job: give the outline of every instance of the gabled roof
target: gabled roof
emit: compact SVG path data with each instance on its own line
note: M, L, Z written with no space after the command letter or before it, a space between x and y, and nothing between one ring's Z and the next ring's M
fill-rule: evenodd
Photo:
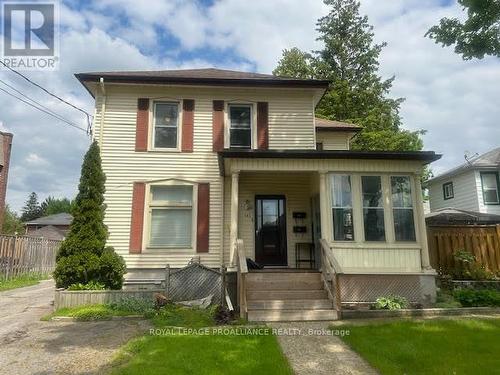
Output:
M27 225L70 225L73 219L72 215L68 213L60 213L56 214L43 217L38 218L25 223Z
M329 81L323 80L290 78L251 72L245 72L212 68L207 68L203 69L168 70L132 71L110 71L78 73L74 75L82 84L85 82L98 82L101 77L105 82L132 83L175 84L198 85L225 85L248 86L268 86L291 87L298 87L321 88L326 89L329 85Z
M46 239L55 240L62 240L64 239L66 235L65 231L59 229L52 225L48 225L29 233L28 236L33 237L42 237Z
M350 123L343 122L319 118L315 118L315 127L317 131L350 131L357 132L362 130L361 126Z
M498 169L500 166L500 147L494 149L476 157L465 163L457 167L447 171L435 177L428 180L428 182L431 182L444 179L449 178L463 172L468 170L479 169Z

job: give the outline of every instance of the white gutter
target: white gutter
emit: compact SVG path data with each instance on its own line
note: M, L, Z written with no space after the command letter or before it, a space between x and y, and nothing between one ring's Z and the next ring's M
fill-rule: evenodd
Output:
M106 94L104 82L104 78L101 77L99 81L102 96L101 109L100 118L99 137L98 144L99 142L99 147L102 148L104 119L106 107Z

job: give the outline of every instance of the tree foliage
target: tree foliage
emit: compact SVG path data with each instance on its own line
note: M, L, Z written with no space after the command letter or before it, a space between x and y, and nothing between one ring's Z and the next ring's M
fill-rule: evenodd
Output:
M68 235L61 245L57 258L57 263L54 275L57 287L65 287L77 283L86 284L91 281L101 283L112 289L118 289L122 286L125 267L123 259L115 253L111 247L106 247L107 229L103 222L105 209L104 201L105 183L105 175L102 169L99 148L95 141L90 147L84 158L78 190L78 194L75 199L73 211L73 220Z
M18 216L14 210L13 212L7 204L4 211L4 215L2 229L2 234L12 235L17 234L24 234L24 227L23 223Z
M410 131L401 129L401 121L399 110L403 98L389 98L394 77L384 80L378 75L379 55L386 43L374 44L373 26L369 25L367 17L359 14L360 3L355 0L323 0L330 8L329 14L319 19L317 24L318 38L324 45L323 49L308 54L296 48L285 50L273 74L299 78L308 78L325 79L331 82L330 87L318 105L316 111L317 116L329 119L354 123L362 126L363 130L354 140L352 148L362 150L420 150L424 146L420 137L424 131Z
M446 46L455 45L455 52L462 55L464 60L469 60L473 58L481 59L486 55L488 55L500 57L500 0L458 0L458 2L467 12L467 19L463 22L456 18L444 18L440 20L439 24L430 28L426 34L429 38L434 39L436 43Z
M70 199L66 198L56 198L49 196L41 203L40 207L42 212L42 216L46 216L61 213L72 213L73 203Z
M24 207L22 208L21 221L25 222L33 220L42 216L42 213L37 194L33 191L28 197Z

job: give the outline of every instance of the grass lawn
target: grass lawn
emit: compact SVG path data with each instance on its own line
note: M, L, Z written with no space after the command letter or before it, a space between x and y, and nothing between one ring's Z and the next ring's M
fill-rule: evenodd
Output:
M45 316L40 319L45 321L50 319L53 317L58 317L62 316L67 317L72 317L80 321L106 320L114 316L141 315L131 311L126 310L112 309L109 305L98 304L96 305L89 305L71 308L62 308L52 313Z
M350 330L350 335L342 337L344 341L384 375L391 374L500 374L500 319L466 319L462 318L416 321L399 321L388 323L341 327Z
M41 274L30 274L28 275L21 275L9 280L0 280L0 291L3 291L18 288L34 285L38 284L39 281L49 279L49 276L44 274L40 275Z

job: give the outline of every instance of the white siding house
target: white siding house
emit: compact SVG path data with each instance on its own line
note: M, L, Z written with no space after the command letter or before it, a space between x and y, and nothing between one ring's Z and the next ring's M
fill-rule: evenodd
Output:
M297 259L297 249L304 244L310 246L316 256L310 271L326 275L320 261L325 256L337 265L336 273L343 275L346 284L342 289L337 285L344 301L364 302L372 300L381 294L402 294L414 301L432 298L435 293L434 273L429 264L420 179L423 166L441 157L432 152L366 152L349 150L350 141L361 129L355 125L315 118L315 107L329 85L327 81L291 79L261 74L208 69L182 71L108 72L83 73L75 75L95 99L95 118L93 136L100 145L103 167L107 177L105 199L107 207L105 221L109 231L108 243L126 260L128 281L163 278L165 266L182 268L195 258L209 268L227 267L230 272L241 270L240 254L256 261L268 271L277 268L290 272L301 267ZM297 273L292 275L291 289L298 288ZM331 283L331 274L323 282Z
M500 168L500 148L497 148L473 159L463 165L453 169L429 180L428 182L430 205L431 211L434 211L446 208L452 208L490 214L500 214L500 184L499 180Z

